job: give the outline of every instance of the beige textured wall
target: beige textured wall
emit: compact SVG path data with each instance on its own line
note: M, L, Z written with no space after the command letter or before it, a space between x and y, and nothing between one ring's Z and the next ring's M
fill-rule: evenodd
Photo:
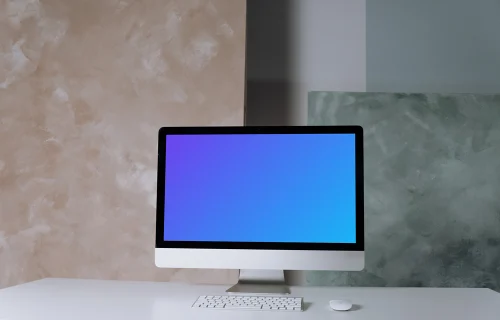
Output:
M245 0L0 0L0 287L51 276L60 277L148 280L182 280L200 282L229 282L235 279L236 271L159 270L153 263L156 173L156 137L158 127L173 125L243 125L245 27Z

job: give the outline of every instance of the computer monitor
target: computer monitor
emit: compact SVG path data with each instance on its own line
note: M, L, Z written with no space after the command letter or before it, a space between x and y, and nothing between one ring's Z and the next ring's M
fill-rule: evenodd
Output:
M357 126L326 126L320 127L162 127L159 132L158 157L157 212L155 260L157 268L207 268L240 269L240 283L230 290L241 292L255 292L286 293L287 289L283 284L283 270L329 270L358 271L364 269L363 130Z

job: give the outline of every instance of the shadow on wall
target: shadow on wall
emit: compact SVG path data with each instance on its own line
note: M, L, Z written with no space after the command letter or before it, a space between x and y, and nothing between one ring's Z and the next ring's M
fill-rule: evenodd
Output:
M291 109L286 107L291 104L292 94L291 74L292 62L292 28L291 24L296 5L294 1L286 0L252 0L247 2L247 41L246 76L247 80L246 87L246 115L245 124L250 126L255 125L285 125L291 121Z

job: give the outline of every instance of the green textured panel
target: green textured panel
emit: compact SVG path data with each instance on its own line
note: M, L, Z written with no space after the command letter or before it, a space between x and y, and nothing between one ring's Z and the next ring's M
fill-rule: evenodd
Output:
M365 131L365 199L366 249L366 272L311 272L306 275L308 283L318 285L379 286L483 287L500 290L500 95L460 95L314 92L309 95L309 125L362 125Z

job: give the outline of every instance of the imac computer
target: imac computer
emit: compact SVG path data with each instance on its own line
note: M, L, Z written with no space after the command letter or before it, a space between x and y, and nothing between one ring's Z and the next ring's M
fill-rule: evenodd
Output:
M240 281L227 291L231 293L266 294L288 294L283 270L326 270L359 271L364 268L363 133L360 126L326 126L318 127L169 127L160 129L158 149L157 211L155 265L161 268L189 268L240 269Z

